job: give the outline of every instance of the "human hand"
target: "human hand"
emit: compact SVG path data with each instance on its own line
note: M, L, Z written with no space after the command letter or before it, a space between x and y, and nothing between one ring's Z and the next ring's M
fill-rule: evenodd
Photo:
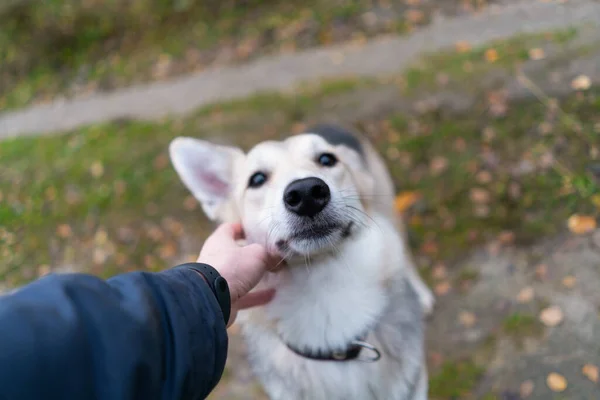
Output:
M205 242L198 258L198 262L207 264L215 268L228 283L231 297L231 315L227 326L229 327L235 320L238 310L266 304L272 299L275 293L274 289L265 290L249 293L260 281L266 271L274 269L282 264L282 259L270 256L264 247L258 244L253 244L241 246L235 241L244 238L242 226L238 224L221 224L208 238Z

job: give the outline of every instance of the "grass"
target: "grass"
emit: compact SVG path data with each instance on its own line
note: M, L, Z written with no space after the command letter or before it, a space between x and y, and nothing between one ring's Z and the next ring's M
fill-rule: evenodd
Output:
M198 251L182 247L182 236L195 234L201 240L208 226L201 212L196 208L170 166L166 151L169 141L177 135L196 136L239 144L246 149L261 139L276 138L331 113L362 129L386 158L398 190L420 192L424 201L407 213L412 246L421 257L431 263L456 259L474 246L509 230L521 244L564 229L567 218L574 212L598 215L592 199L598 194L598 184L588 169L595 157L590 151L598 147L599 99L596 90L565 97L556 109L532 98L508 104L504 115L491 114L484 100L464 115L432 111L417 115L390 110L356 121L357 110L377 91L390 89L385 83L348 79L307 86L297 95L263 94L244 100L208 106L189 118L152 123L122 121L83 128L60 137L23 138L0 142L0 156L3 161L0 176L0 254L3 258L0 277L9 285L25 282L46 271L48 265L76 264L104 276L128 269L165 267L180 253ZM450 71L465 54L444 57L437 66L440 71ZM476 280L467 272L459 276L460 281Z
M529 337L533 336L537 337L543 332L543 328L541 324L535 316L516 312L510 315L503 322L502 329L504 333L512 337L517 338Z
M578 31L572 28L552 32L537 34L528 34L518 35L510 39L494 41L478 47L470 48L467 44L457 45L456 49L434 53L422 58L419 62L408 70L406 74L406 89L408 93L418 90L422 90L424 86L433 87L437 86L442 74L448 76L450 84L460 84L468 85L470 80L487 74L494 70L510 70L530 59L529 51L533 48L548 48L553 46L563 49L578 37ZM439 69L438 65L444 65L444 69ZM564 57L563 51L557 57Z
M479 367L469 360L459 360L461 361L446 362L441 366L439 372L431 377L429 381L429 394L432 398L439 399L453 399L457 398L462 399L467 397L472 391L483 374L483 369Z
M238 62L269 53L287 51L399 31L406 24L401 10L405 7L400 1L392 1L387 14L391 19L386 23L377 20L374 26L366 25L361 16L373 7L369 0L354 1L340 0L333 3L323 0L311 0L295 4L279 0L217 1L178 0L86 1L71 0L59 1L23 0L0 10L0 109L20 107L35 101L45 101L57 95L71 95L110 89L138 82L144 82L199 70L216 62Z

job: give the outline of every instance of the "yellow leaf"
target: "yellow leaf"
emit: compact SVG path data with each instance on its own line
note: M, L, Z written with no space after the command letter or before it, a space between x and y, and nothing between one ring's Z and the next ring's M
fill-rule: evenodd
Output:
M476 321L476 316L472 312L464 311L459 314L459 319L462 325L468 328L469 328L475 325Z
M535 61L536 60L541 60L545 58L545 54L543 49L539 48L533 48L529 50L528 54L530 59Z
M545 325L549 327L553 327L558 325L562 322L564 317L561 309L556 306L552 306L544 309L540 314L540 319Z
M598 208L600 208L600 195L596 194L591 197L591 200L592 204Z
M487 49L485 53L485 58L487 62L493 63L497 61L499 57L498 54L498 52L494 49Z
M570 275L565 277L564 277L562 281L563 286L570 289L574 287L576 283L576 279L574 276Z
M518 302L521 303L529 303L534 297L535 292L534 291L533 287L529 286L524 288L518 293L517 298Z
M575 90L586 90L590 88L591 86L591 80L588 76L584 75L580 75L574 79L571 83L571 87Z
M471 46L468 42L464 41L458 41L460 42L456 42L455 46L458 53L463 53L467 52L471 50Z
M600 375L598 367L594 365L590 364L585 364L582 369L582 373L589 379L593 382L596 383L599 381Z
M395 199L395 208L397 212L402 213L404 212L417 202L422 196L417 192L402 192L397 195Z
M596 219L591 216L581 215L575 214L568 219L568 227L570 231L576 234L585 234L590 232L596 229Z
M567 380L561 375L557 373L550 373L547 377L546 381L548 386L552 391L557 392L561 392L565 390L567 386Z

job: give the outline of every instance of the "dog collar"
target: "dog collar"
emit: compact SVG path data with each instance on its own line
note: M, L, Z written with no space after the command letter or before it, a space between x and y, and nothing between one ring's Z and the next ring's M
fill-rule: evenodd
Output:
M343 350L325 351L319 351L301 350L287 343L286 346L295 353L303 357L314 360L323 361L339 361L337 362L356 360L366 362L374 362L380 359L381 354L376 347L368 343L362 338L350 342L348 346ZM372 354L372 357L357 359L363 349L369 350Z

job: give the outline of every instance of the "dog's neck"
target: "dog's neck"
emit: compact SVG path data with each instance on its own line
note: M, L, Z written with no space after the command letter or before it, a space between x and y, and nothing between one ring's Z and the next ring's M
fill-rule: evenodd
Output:
M384 243L390 243L381 236L394 232L393 229L381 229L384 224L390 224L383 218L373 217L378 226L362 228L344 243L340 244L334 255L322 255L299 262L294 262L282 271L267 278L264 283L269 286L276 286L277 292L275 299L260 311L281 339L295 348L322 351L346 347L349 342L366 333L377 324L387 304L388 299L385 287L386 277L398 270L395 266L400 266L402 254L392 254L392 250L384 248Z

